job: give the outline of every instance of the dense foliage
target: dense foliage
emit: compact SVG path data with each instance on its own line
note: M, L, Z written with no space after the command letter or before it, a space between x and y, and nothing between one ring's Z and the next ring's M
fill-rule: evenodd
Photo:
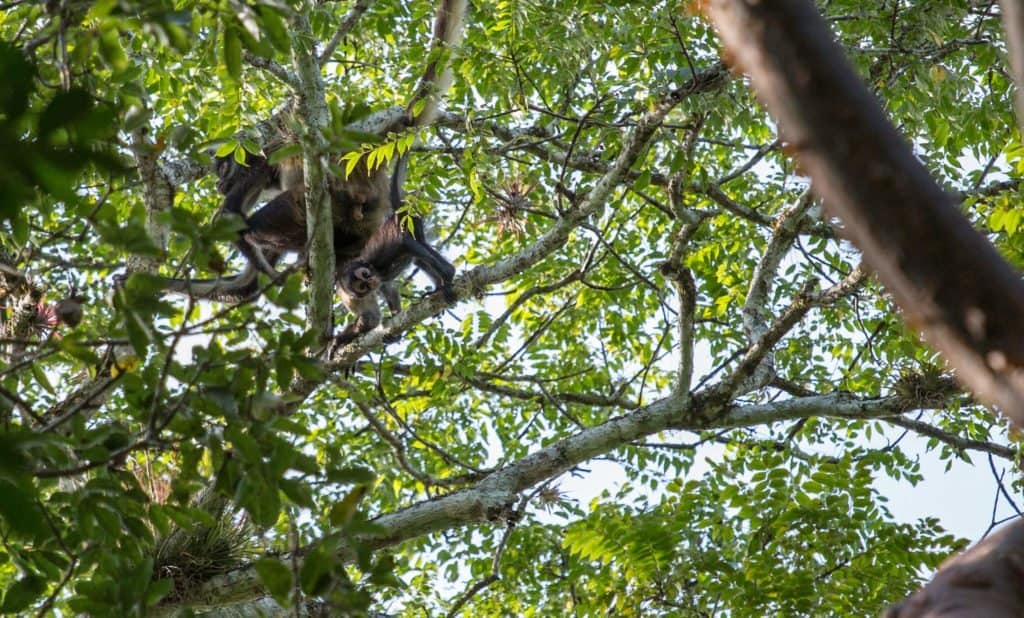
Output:
M323 53L322 85L330 115L323 137L332 172L344 175L345 151L388 163L411 135L372 135L366 122L408 102L429 56L433 2L54 1L0 3L0 370L0 613L127 615L234 605L241 611L484 615L867 616L908 595L961 542L932 519L896 521L876 488L878 478L920 481L919 462L905 451L904 434L927 440L930 456L949 463L980 456L1015 462L1016 450L1000 421L959 389L835 232L741 76L728 73L710 25L678 3L474 1L452 63L456 77L436 126L417 133L406 185L409 209L426 216L459 272L456 303L444 303L417 275L403 282L406 311L388 325L401 341L385 344L377 332L329 355L307 326L307 285L300 268L256 302L229 306L162 295L153 274L213 277L242 267L231 246L240 222L220 215L208 151L260 150L259 125L308 92L295 67ZM860 72L937 180L962 197L964 213L1016 264L1024 263L1024 211L1016 207L1024 148L1015 130L997 6L978 1L834 0L818 4ZM586 477L596 461L619 475L588 480L605 491L586 504L559 489L569 475Z

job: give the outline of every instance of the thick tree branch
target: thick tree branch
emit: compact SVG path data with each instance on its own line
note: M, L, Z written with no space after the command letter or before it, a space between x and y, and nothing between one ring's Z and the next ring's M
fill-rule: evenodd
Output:
M800 221L813 203L811 192L807 189L797 200L795 204L783 211L776 219L773 225L774 232L753 273L742 311L742 322L748 341L753 342L762 336L768 327L770 293L780 264L798 235Z
M1015 101L1017 122L1019 130L1024 134L1024 0L999 0L1002 11L1002 18L1009 55L1009 59L1014 81L1016 85Z
M774 422L815 417L858 419L897 417L905 401L898 397L859 399L848 393L834 393L750 406L719 405L708 401L673 395L627 414L581 431L538 450L492 473L472 487L418 503L398 511L378 516L372 521L380 532L359 537L372 550L389 547L411 539L468 525L504 523L514 515L519 493L547 480L553 479L578 465L640 439L671 429L695 431L756 426ZM254 569L247 567L205 583L180 605L200 608L216 598L218 606L226 599L238 602L264 595ZM715 417L713 424L700 420Z
M784 210L776 219L773 225L773 233L765 250L753 273L741 314L745 334L749 342L753 344L763 337L769 329L769 318L771 314L769 308L772 284L776 277L779 266L799 235L801 222L813 203L812 195L809 188L797 199L796 203ZM752 383L758 386L769 383L774 375L774 355L769 351L754 370Z
M780 0L756 3L748 0L712 0L706 6L735 64L751 76L758 94L778 121L783 138L813 180L813 188L824 200L826 208L844 222L842 233L862 249L868 262L904 311L908 322L922 333L957 369L957 377L980 396L1019 422L1024 424L1024 322L1024 284L984 237L977 233L957 210L954 200L940 189L891 124L847 61L811 2L804 0Z
M1018 520L963 553L952 558L942 565L933 580L921 590L883 615L887 618L1017 618L1024 614L1024 520Z

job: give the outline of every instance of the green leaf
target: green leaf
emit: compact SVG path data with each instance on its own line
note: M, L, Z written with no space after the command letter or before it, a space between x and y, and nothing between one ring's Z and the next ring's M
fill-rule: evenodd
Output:
M0 613L10 614L17 613L29 607L34 601L42 596L46 589L46 579L35 575L26 575L11 585L4 594L3 603L0 607Z
M225 438L241 453L244 458L250 462L258 462L262 460L263 453L258 442L245 432L242 428L233 425L226 428L224 431Z
M357 510L359 503L368 491L368 487L364 485L360 485L348 492L345 497L331 508L329 519L333 527L342 527L346 525L351 521Z
M61 128L73 128L88 117L93 107L93 101L86 91L77 88L64 92L58 93L50 102L39 118L38 129L41 136L45 137Z
M268 6L259 6L257 9L261 18L263 29L274 46L277 50L283 53L288 53L290 50L290 41L284 21L279 13L274 9Z
M148 584L146 591L146 605L150 607L154 606L169 594L174 588L175 583L173 579L159 579Z
M327 470L328 480L333 483L369 484L375 480L376 476L373 470L367 467L356 466Z
M279 560L274 558L263 558L256 561L253 565L262 583L273 596L280 601L287 599L292 591L293 583L292 571Z
M307 554L300 570L300 582L303 592L309 595L316 595L323 591L329 584L331 580L331 573L336 561L328 552L318 545Z
M237 31L233 28L228 28L224 31L223 50L223 58L228 74L233 80L237 82L241 81L242 67L242 43Z
M283 160L293 157L301 156L303 152L301 144L296 143L292 143L277 149L269 155L268 160L270 163L275 164Z
M228 141L219 145L215 152L215 156L221 158L234 154L240 149L241 145L235 141ZM241 162L244 163L244 152L243 154L243 158ZM237 159L237 155L235 155L236 161Z
M115 72L125 71L129 65L128 58L121 45L120 38L120 33L117 28L106 26L101 29L99 40L98 40L100 56Z
M24 535L28 538L35 539L47 538L52 536L44 515L40 510L34 495L26 490L4 481L0 481L0 494L3 498L0 502L0 518L13 530Z
M52 394L56 392L45 372L42 366L38 364L33 364L31 368L33 376L36 382L48 392Z

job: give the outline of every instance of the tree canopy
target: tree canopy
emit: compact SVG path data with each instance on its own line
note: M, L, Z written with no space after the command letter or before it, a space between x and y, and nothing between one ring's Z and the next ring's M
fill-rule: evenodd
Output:
M1016 434L960 386L938 354L926 347L822 206L793 156L803 145L785 141L706 19L684 3L486 1L470 3L459 43L443 55L432 47L436 2L57 1L0 3L0 185L0 614L406 615L864 616L905 598L965 541L946 532L936 518L898 521L877 488L879 478L920 482L920 463L905 447L916 438L937 461L1017 461ZM416 274L401 281L405 309L345 347L324 346L323 325L339 330L353 317L322 299L333 285L312 249L309 269L298 259L282 281L260 276L260 299L233 305L166 295L157 276L228 277L244 266L232 243L245 223L222 213L210 157L260 153L280 122L297 122L310 191L359 162L390 167L407 151L406 207L429 221L437 246L458 268L452 302ZM1024 264L1024 210L1017 207L1024 150L1017 128L998 5L983 1L832 0L816 3L834 37L921 163L1011 264ZM433 61L451 67L455 77L433 126L391 131ZM562 489L566 477L585 476L604 491L587 504ZM596 463L613 464L621 480L589 474ZM1018 495L1017 477L1000 480L1004 500Z

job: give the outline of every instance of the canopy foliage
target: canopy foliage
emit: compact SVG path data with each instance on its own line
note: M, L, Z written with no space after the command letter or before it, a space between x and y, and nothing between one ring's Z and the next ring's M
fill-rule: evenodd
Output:
M373 332L330 357L307 327L306 285L301 268L254 303L224 306L161 295L150 274L210 277L242 268L231 247L240 222L220 215L208 151L260 150L258 126L303 93L294 80L296 63L327 51L321 74L330 117L324 134L329 167L343 175L347 150L393 164L399 135L370 135L359 124L407 103L429 57L434 2L65 1L0 3L0 346L0 612L123 615L231 606L243 611L478 615L867 616L906 596L962 542L931 518L899 522L876 487L879 478L919 482L921 465L904 447L926 441L929 456L951 464L987 456L1014 463L1017 452L1002 423L955 385L940 359L923 345L822 214L791 154L741 76L729 73L710 25L679 3L474 0L451 62L456 76L436 125L417 134L405 187L409 209L429 219L439 247L457 266L457 303L446 303L417 275L403 282L406 311L384 325L396 344ZM1024 211L1016 207L1024 149L1014 125L999 17L991 2L820 1L837 39L934 177L962 199L963 211L1016 265L1024 262ZM601 491L588 503L563 489L575 476ZM65 313L82 302L84 318L73 328Z

